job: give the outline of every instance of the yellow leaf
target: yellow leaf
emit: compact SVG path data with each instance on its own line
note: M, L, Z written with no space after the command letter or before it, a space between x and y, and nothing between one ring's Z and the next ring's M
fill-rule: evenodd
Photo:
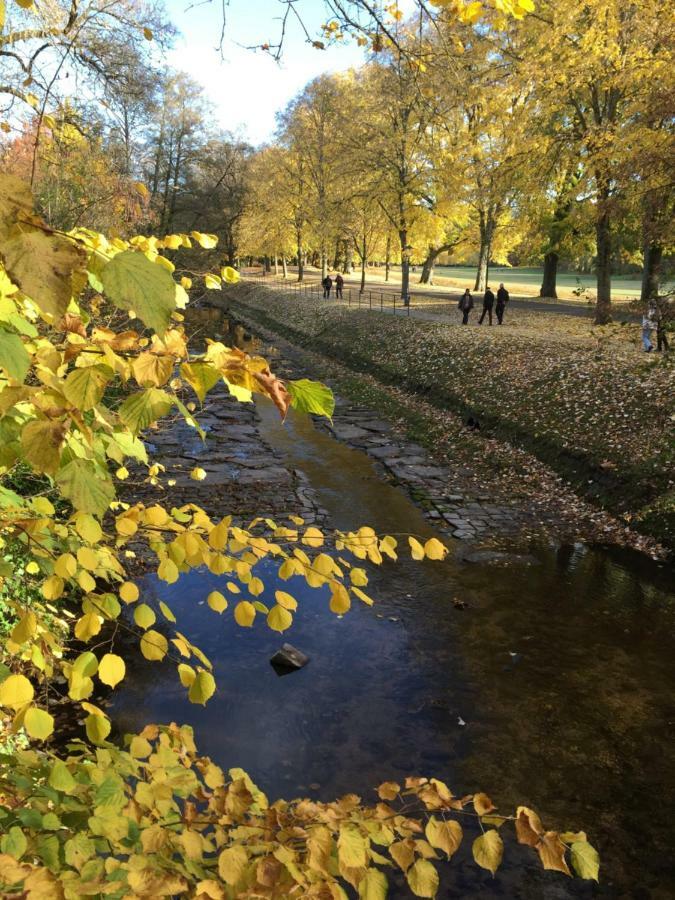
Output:
M91 714L85 720L85 725L87 736L93 743L97 744L102 743L109 734L111 730L111 724L107 717L99 715Z
M454 854L461 844L463 833L460 824L453 820L441 821L432 816L427 823L425 830L425 836L432 847L439 849L446 853L448 858Z
M200 671L190 686L188 697L191 702L205 705L215 691L215 681L213 677L210 673L204 671Z
M238 283L240 279L239 273L233 268L229 266L221 268L221 276L224 282L232 284Z
M203 855L203 840L200 834L194 831L184 830L180 835L179 839L182 846L188 859L195 860L201 859Z
M196 678L196 673L192 667L181 662L177 667L180 680L182 685L189 688L192 685Z
M139 589L135 583L126 581L119 587L119 596L124 602L129 604L137 601L139 597Z
M472 847L473 856L477 864L495 874L501 862L503 854L503 842L498 832L494 829L490 829L474 841Z
M444 559L448 551L446 547L436 538L431 538L424 544L424 551L427 558L433 560L440 560Z
M338 840L337 844L338 848L338 858L341 865L350 868L359 868L367 865L367 858L368 844L367 840L361 833L358 827L355 825L347 823L340 826Z
M370 606L374 605L373 599L371 598L357 587L352 587L351 590L353 594L359 598L363 602Z
M78 534L86 541L91 544L96 543L102 538L102 530L97 520L91 515L87 513L80 513L77 515L75 527Z
M171 559L167 558L160 563L157 570L157 574L160 579L170 584L175 583L179 577L179 572L175 563Z
M205 479L207 473L202 467L196 467L191 470L190 474L190 478L197 481L201 481Z
M168 650L168 643L165 637L160 633L154 630L148 630L142 636L140 642L140 648L143 655L146 659L153 661L159 661L163 659Z
M79 619L75 626L74 632L78 640L85 642L100 632L101 628L101 619L96 613L87 613Z
M385 900L387 893L387 880L385 875L376 868L369 868L364 877L359 883L358 887L360 900Z
M280 632L287 630L292 625L293 619L292 614L287 609L280 605L275 605L270 611L267 617L267 625L273 630Z
M295 611L297 608L297 601L288 593L281 591L275 591L275 598L277 603L284 608L288 610Z
M255 608L251 602L247 601L240 601L235 608L234 613L234 617L237 624L243 627L251 627L255 618L256 612Z
M113 688L124 678L126 669L124 660L120 656L110 653L106 653L99 662L98 671L98 678L105 684Z
M227 610L228 603L227 599L218 591L212 591L207 598L207 602L210 608L219 613L222 613L226 608Z
M54 568L55 574L64 579L76 576L75 575L77 570L77 562L74 556L70 553L65 553L57 558Z
M150 352L143 352L132 362L132 369L134 377L139 385L143 387L158 387L166 383L172 375L174 366L174 362L172 358L168 356L159 356Z
M202 233L195 231L191 231L191 237L198 242L201 247L205 249L212 249L216 247L218 242L218 238L215 234Z
M351 604L349 593L344 586L340 584L336 584L332 588L330 607L331 612L340 615L344 614L349 611Z
M324 540L322 532L317 528L310 526L305 531L302 538L302 543L313 548L317 548L323 545Z
M414 895L419 897L428 898L432 898L436 896L439 884L439 877L437 872L433 865L427 860L423 859L418 859L412 867L407 872L406 876L409 885Z
M423 545L415 538L410 535L408 539L411 550L411 554L413 559L417 561L423 560L425 557L425 551Z
M256 597L263 593L264 589L264 585L260 578L255 577L250 579L248 583L248 590L250 594Z
M222 290L221 281L220 277L216 275L208 274L204 276L204 284L207 289L216 290Z
M141 604L134 609L134 620L137 626L145 630L155 624L156 620L156 616L153 610L146 604Z
M99 565L99 558L96 551L89 547L80 547L77 551L77 561L81 567L90 571L95 572Z
M491 812L496 808L489 797L483 793L476 793L473 797L473 802L474 808L477 814L482 816Z
M142 759L148 757L152 752L152 746L148 740L138 735L132 738L129 749L130 756L135 759Z
M20 645L28 641L36 634L37 628L37 620L35 614L29 610L23 615L21 619L14 627L11 633L11 640L16 644Z
M42 586L41 592L44 598L48 600L52 600L57 599L62 596L65 587L63 579L58 576L54 575L45 580Z
M235 885L242 879L248 863L248 856L245 848L241 845L237 844L223 850L218 859L218 871L221 878L227 884L231 886Z
M54 721L53 716L43 710L36 707L31 707L26 713L23 721L24 727L29 735L35 739L44 740L52 734L54 729Z
M86 593L88 593L94 590L96 586L96 581L90 573L85 571L82 571L78 574L77 581L82 590Z
M32 684L24 675L18 674L12 674L0 683L0 705L9 707L16 710L33 700L34 692Z
M159 606L162 613L167 620L175 624L176 618L172 611L163 601L159 601Z

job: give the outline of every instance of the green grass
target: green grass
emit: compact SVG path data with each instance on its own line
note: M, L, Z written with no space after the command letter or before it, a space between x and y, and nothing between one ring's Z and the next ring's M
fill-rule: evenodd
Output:
M515 285L527 285L538 291L541 282L543 269L535 267L494 267L490 269L490 280L493 286L503 282L508 289L516 292ZM639 297L641 290L641 281L638 275L614 275L612 279L612 288L616 299ZM591 291L595 292L596 280L594 273L559 273L557 280L559 287L574 290L580 285ZM460 266L437 266L435 272L436 276L467 280L472 288L475 277L475 268Z

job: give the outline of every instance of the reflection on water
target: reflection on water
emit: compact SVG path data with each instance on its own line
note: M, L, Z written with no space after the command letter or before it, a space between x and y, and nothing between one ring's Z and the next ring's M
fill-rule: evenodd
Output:
M444 896L509 897L675 897L671 855L675 840L672 789L675 779L675 656L673 595L667 592L667 571L632 555L579 547L537 552L537 565L502 568L423 563L388 564L372 572L371 591L379 600L373 609L362 606L338 619L327 610L327 597L294 580L283 584L301 602L296 622L284 638L269 632L261 621L248 631L208 610L204 598L223 581L207 572L192 572L170 587L148 578L147 592L168 601L179 616L179 627L213 659L220 690L205 708L189 705L171 664L135 662L110 711L119 730L131 732L151 720L189 722L195 726L199 747L222 765L243 765L271 796L306 794L324 799L352 790L368 798L378 782L410 773L435 774L461 793L483 787L504 810L519 802L539 808L549 826L586 827L603 858L603 884L600 889L528 866L528 850L509 846L502 872L494 879L472 866L465 848L449 869ZM264 438L284 454L288 466L304 469L337 527L369 523L380 531L431 533L418 510L397 490L379 480L368 457L316 431L308 420L291 416L285 425L261 402ZM312 657L308 668L279 679L267 660L286 638ZM277 586L270 571L263 601ZM460 612L451 603L456 596L470 603Z

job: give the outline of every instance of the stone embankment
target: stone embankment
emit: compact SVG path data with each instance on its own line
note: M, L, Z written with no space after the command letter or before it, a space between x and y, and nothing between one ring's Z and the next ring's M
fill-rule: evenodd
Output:
M134 486L134 498L146 502L196 503L214 518L230 514L241 522L260 514L280 518L290 513L302 516L308 524L321 522L325 517L303 472L285 467L281 456L262 439L258 429L258 415L254 404L239 402L230 395L225 385L218 385L208 394L203 408L196 413L200 426L206 433L205 440L181 418L163 420L157 429L144 435L153 459L165 467L157 486L146 483ZM196 468L203 469L207 476L202 480L194 480L190 473Z

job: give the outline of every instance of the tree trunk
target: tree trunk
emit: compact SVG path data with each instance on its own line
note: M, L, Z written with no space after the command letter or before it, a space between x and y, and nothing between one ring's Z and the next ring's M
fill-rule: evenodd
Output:
M609 188L605 185L600 187L596 217L596 263L597 293L595 317L595 324L605 324L611 321L611 262L612 244L610 212L608 208L609 194Z
M437 253L433 252L430 252L424 261L419 281L420 284L433 284L433 272L435 261L437 257Z
M495 228L496 218L491 210L486 214L480 212L479 232L480 230L480 244L479 257L475 282L474 286L474 290L478 292L484 292L488 285L489 265L492 244Z
M340 247L341 243L340 239L336 239L335 250L333 260L333 268L336 272L340 267Z
M404 306L410 306L410 249L408 245L408 237L407 228L404 228L399 231L399 236L401 247L401 295Z
M274 273L277 277L279 273L278 256L276 253L274 256Z
M385 268L385 282L389 282L390 272L391 250L391 237L388 233L386 243Z
M474 290L478 292L484 292L487 286L490 246L488 242L481 233L479 257L475 282L474 285Z
M643 248L644 264L641 292L641 301L646 301L657 298L659 294L661 266L663 251L663 246L660 244L647 239Z
M641 293L641 300L645 302L651 299L656 299L659 294L663 246L662 235L669 219L667 214L668 204L664 203L663 196L649 190L644 196L643 203L644 212L642 226L643 262L643 273Z
M364 253L361 259L361 276L360 293L363 294L365 290L366 278L366 267L367 261Z
M557 270L559 257L556 252L550 251L545 254L544 261L544 268L541 288L540 289L540 296L548 298L557 299Z
M298 263L298 282L303 282L304 278L304 267L302 231L299 227L296 232L297 257Z
M282 258L282 265L283 279L287 279L288 275L287 264L287 260L285 255L283 255Z
M328 261L327 254L324 248L322 248L320 257L321 263L321 276L322 280L325 279L328 273Z
M429 247L427 257L424 262L419 282L421 284L433 284L433 271L438 257L441 253L449 251L458 245L462 241L459 240L435 247Z

